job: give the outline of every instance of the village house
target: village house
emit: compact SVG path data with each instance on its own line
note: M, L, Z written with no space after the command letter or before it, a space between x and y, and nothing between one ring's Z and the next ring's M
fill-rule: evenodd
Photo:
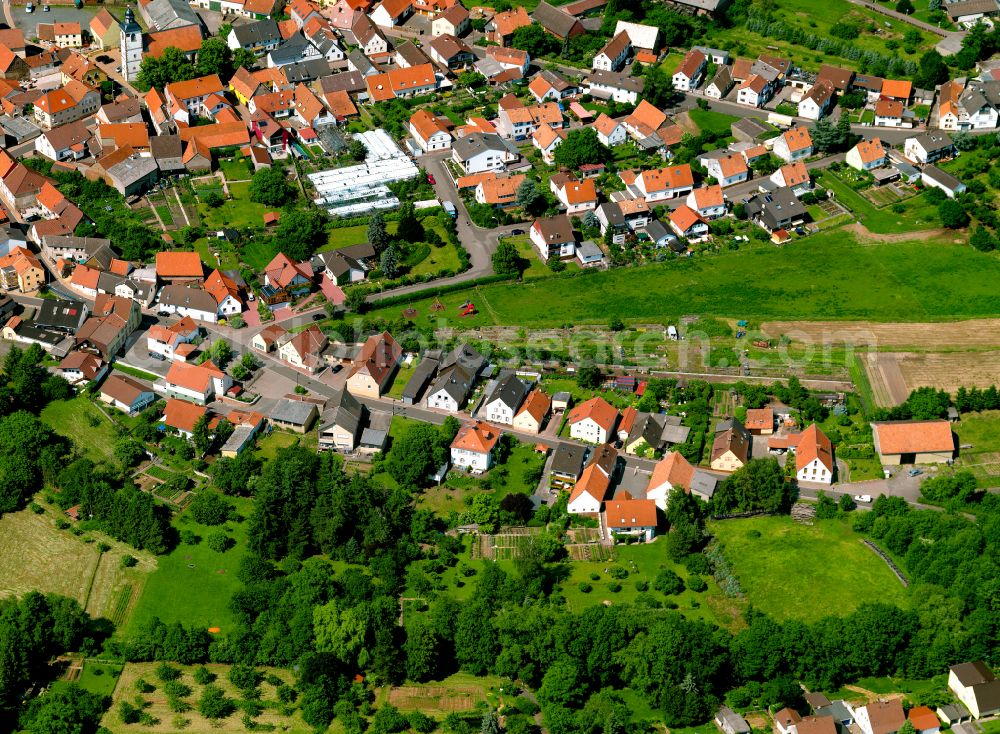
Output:
M787 230L802 224L808 216L807 209L791 189L785 187L781 187L769 192L755 194L745 202L746 212L749 218L767 231L773 234L781 230Z
M185 317L169 326L164 326L157 324L150 326L146 333L148 354L152 357L172 361L176 359L180 361L186 361L198 348L192 343L200 336L200 327L189 317Z
M653 203L664 200L687 196L694 189L694 179L691 167L687 164L643 171L637 174L633 171L621 171L619 176L625 184L627 190L633 198L643 198L648 203Z
M440 369L431 386L427 390L424 402L427 407L455 413L459 411L465 403L471 393L478 373L465 364L461 363L454 363Z
M593 179L587 179L580 181L570 174L556 174L550 178L550 189L560 203L561 207L570 215L582 213L596 208L598 201L596 186Z
M112 373L105 381L100 389L100 398L102 402L124 412L130 416L135 415L156 401L156 397L151 387L129 376L118 373Z
M619 419L618 411L603 398L596 396L573 408L567 416L567 421L570 427L570 437L596 444L604 444L608 442Z
M42 129L50 129L95 114L100 106L100 93L78 80L72 79L62 87L44 93L33 102L33 113L35 121Z
M906 721L900 698L882 701L874 701L854 709L856 724L864 734L896 734Z
M0 258L0 285L6 290L16 290L22 293L31 293L36 291L46 282L46 271L35 255L25 247L13 247L10 252Z
M672 83L675 90L683 92L694 90L698 87L703 77L709 61L701 51L691 50L685 56L672 75Z
M907 716L907 720L914 728L916 734L938 734L941 727L941 722L935 712L927 706L915 706L908 711Z
M514 31L521 27L531 26L532 21L524 7L518 6L513 9L497 13L486 22L485 29L486 39L496 43L503 47L510 46Z
M387 331L368 337L355 359L347 380L347 389L356 396L378 398L384 393L397 369L402 353L401 347Z
M888 156L882 143L878 137L870 140L861 140L845 154L845 161L848 165L857 170L870 171L888 164Z
M321 416L318 437L318 451L330 450L346 454L354 453L359 441L367 409L347 389L339 389L327 403Z
M269 414L268 418L274 426L296 433L303 434L308 432L318 415L318 409L316 403L306 399L299 399L283 398L278 401Z
M526 178L523 174L500 178L494 175L484 174L483 178L476 186L474 195L477 202L503 209L515 206L517 202L516 191Z
M164 90L166 101L172 108L181 108L187 116L210 117L210 111L205 107L206 100L216 96L223 97L224 87L217 73L187 81L175 82L165 85ZM190 120L184 119L185 123Z
M107 372L110 366L100 356L84 351L72 351L59 362L58 373L72 385L85 385L98 382Z
M496 456L496 450L500 437L499 431L487 423L477 421L470 424L464 424L452 442L450 448L451 461L454 466L474 474L479 474L489 470L495 462Z
M804 127L796 127L788 130L775 140L773 153L781 159L787 162L808 158L814 151L812 139L808 129Z
M192 403L185 400L171 398L166 401L163 415L161 419L161 428L169 428L178 435L186 439L191 439L198 423L204 418L208 421L209 411L205 406Z
M497 380L491 393L487 396L479 413L488 421L508 425L513 425L514 418L518 410L527 397L530 389L529 385L521 380L512 372L508 372Z
M632 498L627 492L622 495L606 502L604 513L604 524L612 538L619 536L626 536L639 539L643 542L650 542L655 536L658 522L657 515L657 506L653 500Z
M953 157L957 151L951 138L945 132L934 132L930 131L907 139L904 144L904 156L911 161L921 165L931 164L943 159Z
M740 422L734 419L730 419L720 424L717 428L712 447L710 465L713 470L723 472L732 472L744 466L749 458L751 442L751 435Z
M160 291L157 306L161 313L176 315L210 323L216 323L218 319L217 303L213 297L201 287L183 283L174 283L163 287Z
M586 79L587 93L599 99L609 100L623 104L636 104L644 90L644 79L627 73L608 71L599 69L591 72Z
M619 72L626 65L632 53L632 46L628 34L624 32L619 32L602 48L595 55L592 61L592 69Z
M431 37L446 35L461 37L469 30L471 22L469 12L459 2L438 14L433 20L431 26Z
M382 27L389 28L400 25L413 14L414 9L410 0L383 0L369 15L372 21L377 25Z
M518 150L511 142L494 133L471 133L455 140L452 145L452 159L467 175L487 171L501 171L506 169L507 164L518 161L520 157Z
M296 368L312 373L318 372L324 366L319 354L328 346L328 338L317 325L310 325L309 327L295 334L278 346L278 355L281 360Z
M820 77L798 103L798 116L812 120L818 120L829 112L832 107L836 90L831 82Z
M128 338L140 324L141 314L139 305L136 301L101 292L97 296L93 305L92 314L75 334L76 347L87 347L98 351L105 359L110 360L124 347Z
M904 122L906 110L904 104L900 101L884 97L880 97L874 107L874 126L879 127L892 127L896 128L905 127L912 127L912 123L908 121Z
M670 228L680 237L690 240L696 241L706 236L709 231L709 226L699 213L686 204L682 204L671 212L669 219Z
M496 128L499 134L506 138L518 141L528 138L541 126L547 126L555 128L562 128L564 124L563 116L558 104L554 102L546 102L537 105L527 106L520 105L516 106L500 107L495 123Z
M727 95L735 84L735 82L732 77L731 68L728 66L720 66L712 80L706 87L704 91L705 96L712 99L722 99Z
M426 153L438 150L445 150L451 147L452 140L451 135L441 120L426 109L420 109L411 116L409 123L409 132L421 151Z
M169 396L191 401L204 405L217 397L223 396L232 385L232 378L210 360L196 365L173 360L161 386L158 382L157 390L161 387L163 392Z
M602 112L594 122L593 127L597 133L598 140L607 147L612 147L624 143L627 139L628 133L622 121L614 119Z
M938 96L939 104L938 127L945 131L995 129L1000 121L1000 114L987 95L996 98L993 88L978 82L969 82L967 86L960 81L954 80L941 85Z
M593 450L588 462L573 485L567 504L567 511L572 514L580 514L595 515L600 513L604 501L616 472L618 463L618 453L611 444L602 444Z
M724 194L721 185L711 185L694 189L686 198L685 203L705 220L717 219L725 215L727 210Z
M555 155L555 151L562 143L566 137L566 132L561 129L554 129L547 125L542 125L535 130L531 137L533 146L541 152L543 160L550 165L554 165Z
M990 668L980 660L952 666L949 670L948 687L976 719L1000 713L1000 682Z
M747 181L749 177L749 168L746 161L742 155L735 153L717 157L706 157L701 160L709 175L716 179L720 186L726 187Z
M529 393L514 417L512 424L513 430L536 434L540 433L551 408L551 400L547 393L539 389L535 389Z
M553 71L543 69L533 77L528 87L530 93L539 104L549 101L557 102L568 97L574 96L579 93L579 87Z
M812 184L809 172L804 163L800 160L792 163L785 164L775 171L770 177L770 181L779 187L786 187L792 190L796 196L801 196L812 189Z
M567 258L575 255L576 239L572 225L567 215L556 215L556 216L538 219L534 222L529 230L529 238L538 250L542 261L553 257L558 258Z

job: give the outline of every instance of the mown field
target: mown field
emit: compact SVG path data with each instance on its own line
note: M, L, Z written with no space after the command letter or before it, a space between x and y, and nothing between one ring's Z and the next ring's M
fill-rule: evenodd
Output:
M811 622L828 615L841 616L849 613L865 602L881 602L905 607L909 604L907 592L885 563L861 542L861 538L842 520L817 521L811 526L798 523L786 516L712 522L710 529L721 545L724 556L753 606L779 620L795 619Z
M499 284L443 295L444 312L430 312L434 296L413 301L418 323L429 326L444 318L450 327L467 328L498 324L540 328L573 324L606 324L615 316L642 323L670 323L684 314L714 315L748 319L923 321L986 317L1000 314L1000 296L994 287L1000 275L1000 258L964 247L932 241L865 245L844 231L833 231L809 237L780 249L764 248L668 262L661 265L618 269L572 277L543 278L524 283ZM477 305L477 315L460 319L457 309L468 298ZM402 306L375 309L372 314L392 319L399 318Z

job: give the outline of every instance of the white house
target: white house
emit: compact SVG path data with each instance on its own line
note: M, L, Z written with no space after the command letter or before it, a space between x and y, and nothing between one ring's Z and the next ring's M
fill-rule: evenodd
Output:
M932 165L927 165L921 171L921 182L926 186L936 188L944 192L948 198L953 198L966 190L966 185L950 174Z
M694 189L694 178L692 170L689 164L643 171L638 174L634 171L620 171L619 176L625 184L626 188L633 198L644 198L647 203L653 203L664 200L686 196Z
M864 734L896 734L906 721L902 706L901 698L882 701L874 701L854 709L855 722Z
M428 390L425 399L426 407L457 413L464 404L470 393L475 380L475 374L461 365L457 364L441 372Z
M573 408L567 418L570 428L570 437L596 444L606 444L618 421L619 415L617 409L605 400L599 396L590 399Z
M163 389L168 395L203 404L208 402L215 397L224 395L232 384L232 380L230 376L221 370L210 360L197 365L174 361L171 366L164 380Z
M815 83L799 102L798 109L798 116L813 120L819 120L822 116L826 115L832 106L835 92L835 88L831 82L821 78Z
M628 134L624 124L619 120L614 119L602 112L593 124L600 142L607 147L613 147L627 141Z
M920 135L906 139L904 146L904 157L919 164L935 163L939 160L953 156L956 149L950 137L945 132L927 132Z
M976 719L1000 713L1000 682L991 670L981 661L958 664L950 668L948 682L949 688Z
M796 475L798 482L809 482L827 484L832 484L835 469L832 445L829 438L813 424L796 437L795 446Z
M704 91L705 96L714 99L721 99L727 95L734 85L730 67L726 66L720 67L715 76Z
M421 150L425 153L451 148L452 140L451 135L438 117L425 109L420 109L411 116L409 124L409 132Z
M848 165L857 170L871 171L888 163L888 157L880 138L874 138L870 140L861 140L846 154L845 161Z
M987 98L986 89L980 86L980 82L970 82L967 88L961 82L952 81L941 85L939 96L939 106L938 127L943 130L971 130L996 129L1000 120L1000 114Z
M753 74L741 83L737 92L737 103L753 107L762 107L770 100L773 94L774 87L763 75L757 74Z
M184 361L195 349L191 343L200 335L200 329L192 319L186 317L168 327L155 324L149 327L147 331L147 350L150 355L156 355L170 361L177 359Z
M112 373L105 381L100 389L100 397L102 402L130 415L135 415L156 400L154 392L149 386L130 377L119 373Z
M566 215L557 215L555 216L536 220L532 225L529 231L529 238L538 250L542 259L547 261L550 257L565 258L575 256L576 240L572 224Z
M774 141L773 153L778 157L787 162L806 158L813 154L813 143L808 129L804 127L795 127L786 131Z
M654 501L659 508L665 511L670 491L676 488L690 490L695 469L682 454L673 450L665 456L654 467L646 488L646 498Z
M727 210L722 187L718 185L704 186L693 190L688 196L685 203L704 219L711 220L719 218L725 215Z
M904 122L905 114L905 106L901 101L885 97L881 97L876 103L874 109L874 126L879 127L912 127L912 123L908 121Z
M643 542L650 542L656 534L657 520L657 505L650 499L633 499L626 493L625 497L620 499L616 498L605 503L604 524L611 536L629 536L637 538Z
M158 308L167 313L182 316L188 316L196 320L214 323L218 322L218 301L204 289L181 284L171 284L163 287L159 295Z
M770 176L770 180L779 187L785 187L789 188L794 192L796 196L800 196L812 189L812 185L810 175L806 166L801 160L785 164L778 169Z
M516 147L510 142L505 140L495 133L472 133L457 139L452 143L452 159L467 174L479 173L487 171L505 171L507 163L519 161L520 155Z
M606 45L599 50L592 60L592 70L619 71L625 66L631 54L632 46L627 33L619 32Z
M749 168L745 159L741 154L734 153L717 158L708 157L701 160L708 174L717 180L720 186L726 187L747 181L749 177Z
M479 413L485 416L487 421L508 425L513 425L514 418L529 392L529 386L518 378L515 374L511 373L498 380L493 390L487 398Z
M690 91L696 89L700 83L707 67L707 57L701 51L692 50L687 52L684 58L675 70L672 77L673 88L678 91Z
M597 190L593 179L578 180L569 174L557 174L550 179L550 188L554 194L568 214L577 214L595 209L598 202Z
M595 449L587 465L583 470L572 489L567 506L567 511L572 514L596 514L600 512L616 468L618 455L616 449L609 444L604 444Z
M495 459L495 451L500 435L498 431L488 424L477 421L475 423L463 425L450 446L451 461L453 465L476 474L487 471L493 466Z

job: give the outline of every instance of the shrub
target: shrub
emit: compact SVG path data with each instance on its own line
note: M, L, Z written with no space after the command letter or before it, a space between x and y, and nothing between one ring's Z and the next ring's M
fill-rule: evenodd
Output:
M181 671L177 668L173 667L166 663L162 663L156 668L155 672L156 676L162 681L166 682L171 681L176 681L181 675Z
M120 565L123 568L130 568L136 566L138 562L137 558L131 555L126 555L121 558Z
M649 583L644 580L640 580L635 582L635 586L636 590L640 592L644 592L648 591L649 587Z
M705 591L707 588L707 584L705 580L699 576L692 576L687 579L686 586L691 590L699 593Z
M668 569L662 569L657 575L654 581L653 587L665 595L673 595L680 594L685 589L683 580L674 572Z
M628 574L628 570L623 567L618 565L614 565L608 569L608 573L612 578L620 580L627 578Z
M621 583L615 582L611 582L608 586L609 591L613 593L617 593L621 591L622 587Z
M586 594L591 592L593 587L590 583L584 582L579 582L578 587L579 591Z
M216 552L223 553L234 545L235 541L223 532L214 532L207 537L207 543L209 548Z
M200 685L207 685L211 683L216 679L216 675L210 671L203 665L194 670L193 677L196 683Z

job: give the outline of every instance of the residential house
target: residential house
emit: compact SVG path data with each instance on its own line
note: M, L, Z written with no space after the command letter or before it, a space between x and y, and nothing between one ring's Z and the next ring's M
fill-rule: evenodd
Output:
M740 83L737 92L737 103L753 107L762 107L769 102L774 92L775 86L774 81L763 74L753 74Z
M312 287L313 272L308 262L296 263L287 256L279 252L264 269L264 286L261 292L267 302L272 303L282 302L289 299L291 294L307 291Z
M900 698L882 701L873 701L864 706L856 707L855 712L856 722L863 734L896 734L906 721Z
M720 66L711 82L707 86L704 91L705 96L712 99L722 99L727 95L735 84L735 82L732 77L731 68L728 66Z
M62 87L45 92L33 102L33 114L36 122L42 129L49 129L93 115L98 111L101 102L100 95L96 90L77 80L72 79Z
M400 25L413 14L414 9L411 0L383 0L369 15L372 22L381 27L390 28Z
M751 729L743 717L735 713L728 706L723 706L717 713L715 717L715 724L722 730L723 734L750 734Z
M987 97L996 97L993 86L977 82L969 82L968 86L959 81L950 81L941 85L939 93L939 104L938 127L944 130L970 130L995 129L1000 121L1000 113Z
M755 409L747 409L744 423L744 427L753 435L771 435L774 430L775 417L773 408L765 408Z
M467 175L487 171L500 171L505 170L507 164L518 161L520 157L518 150L511 142L494 133L471 133L455 140L452 145L452 159Z
M772 234L781 230L786 230L802 224L806 219L808 215L806 208L792 190L787 188L779 188L767 193L756 194L746 201L745 206L748 217L766 230Z
M157 324L150 326L146 335L148 354L152 357L172 361L176 359L184 361L198 349L193 343L200 334L200 327L189 317L185 317L169 326L164 326Z
M980 660L952 666L949 670L948 687L968 710L975 719L1000 714L1000 682L990 668Z
M318 451L330 450L348 454L354 452L358 445L362 432L367 409L347 389L339 389L328 402L321 416L318 439Z
M224 87L217 73L185 81L175 82L165 85L164 90L166 101L172 108L182 109L188 116L211 117L205 103L211 98L223 96Z
M802 719L801 715L793 709L785 707L774 714L774 721L777 734L796 734L796 726Z
M929 131L919 135L907 138L904 144L904 156L915 163L923 165L935 163L940 160L954 156L956 152L956 148L952 140L947 133Z
M832 82L819 77L807 93L803 96L798 105L798 116L813 120L818 120L829 112L832 107L836 91Z
M163 391L169 396L192 401L203 405L218 397L224 396L232 384L232 379L210 360L197 365L178 361L172 362L162 385Z
M158 281L170 284L175 283L201 282L204 277L204 269L199 254L194 252L167 251L169 252L157 252L155 260L156 276Z
M583 469L573 486L568 500L567 511L572 514L583 514L594 515L599 514L617 469L618 454L615 448L609 444L602 444L593 451L587 464Z
M555 151L562 143L566 137L566 132L561 129L555 129L547 125L540 125L531 136L533 146L541 152L542 158L548 165L553 165L555 160Z
M828 485L832 483L835 470L832 445L829 439L816 425L812 424L802 432L769 442L769 446L773 444L795 450L796 477L798 481L820 483Z
M519 379L513 372L508 372L497 380L492 391L486 398L479 412L479 416L484 416L487 421L508 425L512 425L516 414L528 395L530 389L528 384Z
M475 198L477 202L499 208L508 208L516 205L516 195L518 187L527 179L524 175L517 175L501 178L491 174L484 174L484 178L478 183L475 189Z
M725 215L727 210L723 191L721 185L704 186L693 190L684 202L704 220L710 220L717 219Z
M644 79L627 73L602 70L598 69L591 72L586 79L587 93L599 99L610 100L623 104L636 104L644 90Z
M619 418L618 411L604 399L598 396L586 401L572 409L567 418L570 428L570 437L598 444L605 444L610 438Z
M598 202L596 186L593 179L578 180L570 174L556 174L550 178L550 189L567 213L571 215L581 213L595 209Z
M562 9L551 5L545 0L541 0L532 15L533 19L547 32L559 39L565 41L585 33L585 29L579 20Z
M694 179L691 167L687 164L643 171L637 174L633 171L621 171L619 176L626 185L628 192L635 198L643 198L648 203L653 203L664 200L687 196L694 189Z
M870 140L861 140L846 154L845 161L848 165L857 170L870 171L888 164L889 158L881 141L878 137Z
M426 153L438 150L445 150L451 147L452 140L451 135L440 118L425 109L420 109L411 116L409 123L409 131L414 140L422 151Z
M313 267L317 272L321 272L335 285L339 286L364 280L369 268L363 259L351 255L340 250L334 250L315 254L313 258Z
M721 187L726 187L747 181L749 177L749 168L743 156L737 153L733 153L719 157L708 157L701 159L708 174L717 180Z
M644 542L649 542L654 538L658 522L657 515L657 505L650 499L634 499L626 492L621 498L617 497L605 503L604 518L604 525L611 537L622 536L634 537Z
M958 0L942 5L941 9L945 11L952 22L962 26L969 27L986 19L996 17L1000 11L1000 7L990 0Z
M0 257L0 285L6 290L16 290L22 293L31 293L36 291L46 282L46 271L37 258L31 251L24 247L13 247L8 254Z
M458 412L468 398L475 383L477 375L476 371L462 364L457 363L440 369L437 376L426 394L424 401L427 407L448 411L454 413Z
M243 309L243 303L240 297L240 287L231 276L216 269L205 279L204 290L217 301L218 306L217 311L219 318L227 318L241 313Z
M328 338L317 325L310 325L309 327L295 334L282 342L278 348L278 355L281 360L296 368L312 373L319 371L323 365L320 354L328 345Z
M955 442L950 423L946 420L927 420L925 421L893 421L872 423L874 443L876 451L883 466L894 466L910 464L946 463L954 458Z
M131 416L135 415L156 401L156 397L151 387L129 376L114 372L105 381L100 389L100 398L102 402L126 413Z
M701 82L708 64L708 59L702 52L695 50L689 50L672 75L672 83L675 90L684 92L696 89Z
M95 299L92 314L75 333L76 347L89 347L97 351L106 359L110 360L124 347L128 338L140 324L141 318L140 306L136 301L101 292Z
M243 49L261 56L278 47L282 39L277 22L271 19L267 19L245 24L233 26L227 37L227 44L231 50Z
M932 165L925 165L921 171L921 181L925 186L936 188L944 192L948 198L953 198L966 190L965 184L955 177L948 173Z
M539 104L549 101L558 101L578 94L580 88L555 72L547 70L542 70L533 77L527 89Z
M628 136L628 133L622 121L611 118L607 114L602 112L593 124L593 128L596 130L598 139L602 144L608 147L613 147L625 142Z
M941 728L941 722L935 712L927 706L915 706L908 711L907 715L907 719L913 726L916 734L938 734Z
M556 215L556 216L538 219L533 223L529 231L529 238L538 250L542 259L547 260L552 257L561 258L572 257L575 253L576 239L571 222L566 215Z
M495 454L500 436L499 432L487 423L478 421L462 426L452 443L450 449L451 462L454 466L468 471L474 474L478 474L489 470L495 462Z
M255 335L251 340L250 347L258 351L265 353L269 353L277 349L280 345L287 337L288 332L283 327L278 324L270 324Z
M218 322L218 305L214 297L201 287L183 283L174 283L165 286L161 289L158 300L158 309L167 314L175 314L183 317L187 316L198 321L213 323Z
M347 389L356 396L378 398L384 393L397 369L403 350L388 332L369 336L355 359L347 380Z
M709 226L699 213L686 204L682 204L671 212L669 219L670 228L680 237L690 240L698 240L706 236L709 231Z
M592 69L617 72L622 70L627 63L632 53L632 45L626 32L619 32L594 55L592 62Z
M740 422L735 419L731 419L722 423L717 429L712 447L710 465L713 470L723 472L732 472L744 466L749 458L752 441L750 434Z
M540 433L551 408L551 400L547 394L540 389L535 389L529 393L514 416L512 423L513 430L536 434Z
M549 469L549 487L556 490L571 489L577 482L584 468L590 449L569 443L558 443L555 449Z
M873 124L877 127L912 127L912 123L908 122L904 122L905 112L905 107L902 102L884 97L880 97L876 103L874 109L874 120Z
M540 126L547 126L560 129L564 126L563 116L558 104L554 102L546 102L537 105L525 106L521 105L509 107L499 109L495 123L498 133L507 139L518 140L528 139Z
M477 59L471 48L465 42L453 35L439 35L431 39L427 44L429 51L430 58L441 66L448 70L464 69Z
M807 158L813 154L814 150L813 143L808 128L802 127L795 127L786 131L779 137L775 139L773 153L784 161L789 162Z
M510 46L514 31L519 28L531 25L532 21L524 7L518 6L513 9L497 13L486 22L485 29L486 39L496 43L503 47Z
M646 499L652 500L662 510L666 510L671 490L677 489L689 494L693 494L706 501L713 495L716 481L713 476L692 466L683 455L676 451L670 451L654 467L649 479L646 490Z
M120 27L118 22L105 7L100 12L93 16L89 24L90 35L92 42L99 50L104 51L119 47L120 33Z
M431 26L431 33L432 37L447 35L462 37L470 29L470 14L459 2L438 14L433 20Z
M24 58L16 53L5 45L0 44L0 79L15 81L20 81L26 79L30 76L30 68Z
M770 177L770 181L779 187L786 187L792 190L796 196L800 196L812 189L812 184L809 172L804 163L800 160L791 163L785 164L775 171Z

